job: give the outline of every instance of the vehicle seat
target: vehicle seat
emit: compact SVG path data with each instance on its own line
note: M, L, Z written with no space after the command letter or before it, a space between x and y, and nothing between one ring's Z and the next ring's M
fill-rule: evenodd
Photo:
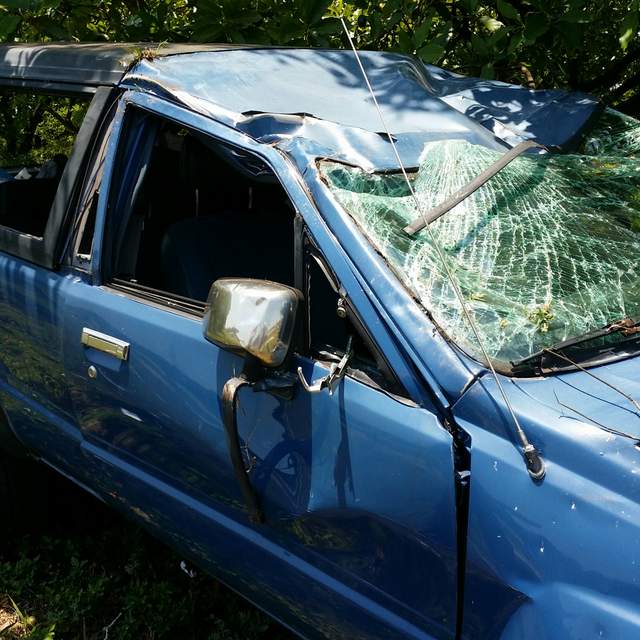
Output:
M44 163L37 176L25 180L13 178L9 173L9 179L0 180L0 225L8 227L27 234L39 237L43 236L51 208L66 161L66 156L58 154L51 159Z
M294 267L292 218L283 215L277 216L255 212L228 212L188 218L171 225L165 233L161 247L161 259L165 290L190 298L205 301L212 283L221 277L246 277L264 279L292 285Z
M33 178L29 180L10 180L0 183L0 224L30 235L41 237L43 234L58 184L58 178L45 178L37 179Z

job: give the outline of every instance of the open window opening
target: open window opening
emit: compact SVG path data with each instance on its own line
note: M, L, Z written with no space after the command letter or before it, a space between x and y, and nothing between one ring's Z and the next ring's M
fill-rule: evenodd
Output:
M111 252L109 261L112 280L204 304L212 282L223 277L248 277L269 280L294 286L293 205L271 169L257 157L216 141L198 132L147 113L134 111L128 123L124 142L121 146L114 182L119 191L111 194L110 218Z
M89 104L90 96L66 96L10 91L3 87L0 93L0 225L39 238L43 237L48 218L61 177Z

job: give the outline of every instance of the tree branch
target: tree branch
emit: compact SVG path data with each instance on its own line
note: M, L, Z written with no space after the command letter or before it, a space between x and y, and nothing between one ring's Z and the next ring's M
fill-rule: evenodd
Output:
M624 57L619 59L614 62L599 75L594 78L580 82L579 88L584 91L595 91L608 89L618 83L621 75L623 76L629 65L640 58L640 45L636 44Z
M615 105L616 109L617 109L627 114L632 116L637 117L640 110L640 94L637 94L622 102Z
M634 74L626 79L621 84L610 91L608 97L614 100L624 95L628 91L633 88L637 88L640 81L640 71Z

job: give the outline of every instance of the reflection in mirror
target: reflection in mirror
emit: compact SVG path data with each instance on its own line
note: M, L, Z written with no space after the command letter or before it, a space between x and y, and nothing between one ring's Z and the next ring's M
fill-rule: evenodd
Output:
M288 353L294 331L296 314L302 295L298 290L273 282L261 280L238 278L225 278L215 281L209 292L207 311L204 320L204 334L206 339L222 347L254 356L264 365L271 367L281 366Z

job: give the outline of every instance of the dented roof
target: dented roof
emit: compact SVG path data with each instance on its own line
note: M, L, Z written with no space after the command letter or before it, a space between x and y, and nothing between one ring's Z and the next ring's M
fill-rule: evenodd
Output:
M205 52L140 61L125 75L124 86L144 87L166 94L196 110L212 116L260 140L284 144L293 139L305 142L307 155L330 156L371 168L388 168L397 164L353 53L346 50L256 48ZM585 94L559 91L536 91L504 83L463 77L400 54L364 51L361 56L390 130L396 139L404 162L415 166L425 142L442 139L459 139L499 150L532 138L549 147L569 148L601 107L597 100Z
M159 93L237 128L258 140L287 147L307 157L326 156L347 161L371 169L389 168L398 165L351 51L202 44L99 43L77 44L52 43L0 45L0 86L25 86L64 91L90 92L99 86L137 87ZM570 148L601 107L596 99L585 94L559 91L536 91L499 82L463 77L400 54L367 51L360 54L404 163L416 166L425 143L442 139L459 139L499 150L527 139L534 139L548 147Z

